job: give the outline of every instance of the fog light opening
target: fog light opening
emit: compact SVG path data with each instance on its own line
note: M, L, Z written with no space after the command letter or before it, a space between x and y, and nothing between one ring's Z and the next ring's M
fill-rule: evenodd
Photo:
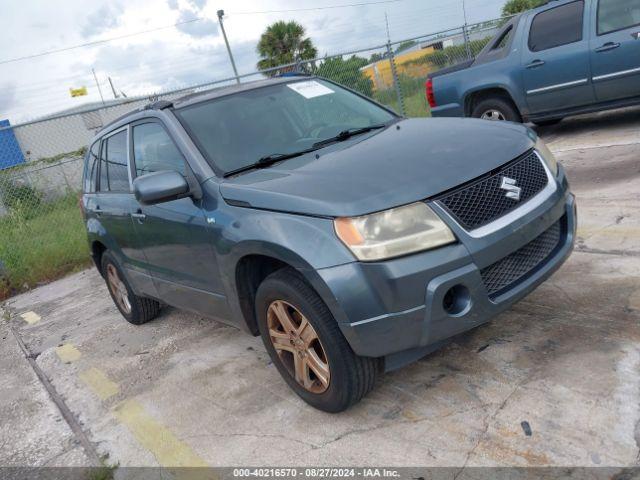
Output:
M450 316L460 316L466 314L471 305L471 298L469 290L464 285L455 285L446 292L443 299L443 308Z

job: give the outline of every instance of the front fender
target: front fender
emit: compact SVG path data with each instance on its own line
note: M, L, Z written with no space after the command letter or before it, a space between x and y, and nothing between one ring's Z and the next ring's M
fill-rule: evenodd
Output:
M236 274L238 263L247 255L259 255L269 257L289 265L301 273L323 299L336 319L342 320L345 315L340 309L335 298L318 273L318 269L354 262L355 258L335 236L332 219L265 211L240 207L226 206L230 211L224 217L229 219L229 223L218 222L218 228L222 229L218 238L225 239L218 243L217 250L222 280L233 316L233 322L244 327L245 322L240 303Z

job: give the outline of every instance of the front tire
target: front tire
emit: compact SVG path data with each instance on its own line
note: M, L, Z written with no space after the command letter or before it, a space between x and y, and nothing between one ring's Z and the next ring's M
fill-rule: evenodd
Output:
M320 297L295 270L287 268L273 273L262 282L256 294L256 311L260 333L266 349L279 372L292 390L306 402L317 409L332 413L341 412L358 402L373 388L381 365L378 359L357 356L351 349L341 332L336 321Z
M472 117L477 118L494 121L509 121L518 123L522 123L522 118L514 103L507 99L502 97L491 97L480 101L475 107L472 112Z
M136 325L141 325L157 317L160 310L160 303L151 299L135 295L125 275L112 254L107 251L103 253L101 263L101 270L106 282L110 294L116 306L124 318L130 323Z

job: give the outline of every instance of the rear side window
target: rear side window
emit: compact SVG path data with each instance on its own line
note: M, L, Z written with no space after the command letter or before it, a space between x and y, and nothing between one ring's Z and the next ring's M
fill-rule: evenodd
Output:
M531 25L529 40L529 49L534 52L546 50L582 40L583 31L584 1L577 1L544 11L535 16Z
M134 160L136 168L136 176L141 176L150 173L160 171L176 171L184 176L186 174L185 169L185 160L175 145L170 137L161 125L154 122L133 126L133 135Z
M598 7L598 14L597 27L598 35L609 33L640 25L640 0L599 0Z
M100 141L97 141L92 145L87 154L83 190L86 193L92 193L96 191L97 176L98 172L99 159Z
M100 178L100 191L105 192L129 192L129 180L127 158L127 131L122 131L105 139L103 142L101 157Z
M492 50L500 50L504 48L508 43L510 39L513 30L513 26L510 26L506 31L502 33L502 35L496 39L491 49Z

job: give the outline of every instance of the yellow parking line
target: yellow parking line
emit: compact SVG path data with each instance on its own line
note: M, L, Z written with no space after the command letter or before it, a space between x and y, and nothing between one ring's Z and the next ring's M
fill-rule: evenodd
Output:
M64 362L73 362L77 360L81 357L80 351L72 344L68 343L63 345L56 348L56 353L60 360Z
M119 392L119 386L108 378L104 373L96 368L91 368L79 374L80 378L93 392L97 396L102 400L105 400L115 395Z
M39 315L32 311L30 311L20 314L24 321L31 325L38 323L41 319Z
M165 427L148 414L140 403L135 400L127 400L115 408L114 412L119 421L127 427L142 446L149 450L163 467L204 467L208 466L189 446L178 439ZM201 471L200 475L206 473Z

